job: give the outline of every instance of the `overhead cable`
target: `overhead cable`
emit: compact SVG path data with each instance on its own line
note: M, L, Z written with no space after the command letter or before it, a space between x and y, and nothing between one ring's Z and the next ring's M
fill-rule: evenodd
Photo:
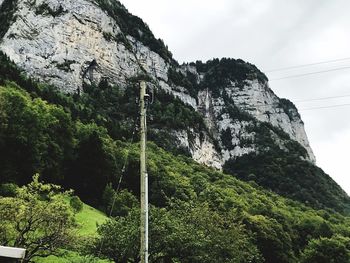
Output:
M265 70L264 72L268 73L271 72L285 71L287 70L301 68L318 65L325 64L326 64L343 61L350 60L350 57L345 57L347 58L343 58L337 59L324 61L312 63L298 65L294 66L290 66L286 67L272 69L270 70Z
M342 67L326 70L312 72L300 74L286 76L284 77L272 79L269 80L272 81L287 79L301 77L311 75L319 74L328 72L337 71L341 70L350 69L350 66L345 66L347 67Z
M308 102L313 101L326 100L330 99L341 98L350 97L350 95L338 95L338 96L322 97L318 98L314 98L302 100L291 100L296 103L299 102Z
M307 111L319 109L335 108L339 107L350 106L350 102L349 104L342 104L334 105L324 106L309 108L301 109L298 111Z

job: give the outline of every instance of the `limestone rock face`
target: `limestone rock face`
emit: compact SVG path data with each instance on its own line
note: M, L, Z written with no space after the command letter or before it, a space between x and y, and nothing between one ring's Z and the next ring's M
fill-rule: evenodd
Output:
M200 163L202 163L217 169L222 169L223 161L222 163L222 158L220 154L215 147L211 139L206 135L202 136L205 138L201 138L201 135L191 130L186 131L182 130L183 131L174 131L173 135L176 139L176 143L189 150L191 155L193 159Z
M131 52L123 43L110 39L121 34L121 30L115 21L93 3L83 0L20 0L17 5L17 10L15 14L16 20L10 27L2 41L0 47L12 60L31 75L57 86L66 92L74 92L82 86L83 81L98 83L102 78L106 78L112 82L124 85L127 79L136 75L141 70L136 58L142 58L153 72L149 73L167 81L167 65L161 57L128 35L129 42L133 45Z
M238 107L244 111L246 111L260 121L272 123L270 124L281 129L285 132L294 140L298 142L307 150L309 157L312 162L316 161L312 150L310 146L305 132L304 125L296 108L292 107L286 109L281 106L281 101L273 92L269 87L267 83L261 83L256 80L252 81L246 81L246 85L241 89L232 84L232 86L227 87L226 91Z
M252 78L245 80L243 86L233 81L221 88L220 95L214 95L210 89L200 86L206 74L199 72L195 66L186 65L178 66L171 61L167 61L161 56L121 29L117 22L92 1L84 0L22 0L17 2L14 18L4 37L0 42L0 49L4 52L21 68L36 79L57 86L64 92L73 93L80 91L84 83L97 83L106 78L110 83L125 87L130 79L139 75L144 69L150 77L158 83L158 87L178 98L203 116L207 129L199 133L190 128L186 130L174 130L172 134L179 146L187 148L195 161L220 169L227 160L252 152L259 151L256 141L256 133L250 128L257 123L266 122L282 130L306 149L309 161L316 162L310 146L302 122L296 108L287 104L276 96L265 82ZM175 84L169 78L168 70L175 67L179 73L185 75L189 72L193 76L200 87L195 96L184 87ZM247 120L234 117L229 112L229 106L238 108L240 112L250 116ZM276 142L283 148L283 141L271 131L271 136L275 136Z
M251 121L233 119L226 111L227 105L233 104L243 112L247 112L256 119L261 122L267 122L287 133L291 138L301 144L306 149L310 162L316 162L315 157L308 141L304 126L296 109L292 108L285 109L280 106L281 100L272 92L267 83L261 83L257 80L251 81L247 80L243 88L237 87L233 82L223 90L227 95L226 100L224 97L214 98L209 90L200 91L198 97L199 105L208 127L221 143L221 154L223 163L229 159L256 151L257 147L254 143L255 133L248 128L255 124ZM220 137L225 132L230 133L232 148L224 144ZM243 142L249 141L253 143L242 143ZM279 145L283 148L282 144Z

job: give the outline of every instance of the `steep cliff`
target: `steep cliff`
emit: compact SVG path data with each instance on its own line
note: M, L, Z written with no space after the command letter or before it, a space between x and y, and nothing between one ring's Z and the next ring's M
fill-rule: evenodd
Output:
M219 169L227 167L243 156L259 155L263 156L280 151L309 164L314 168L315 157L309 144L300 115L292 102L277 97L269 87L268 78L253 65L238 59L215 59L204 63L200 62L178 65L167 48L161 40L155 38L149 28L141 19L130 14L119 1L99 0L2 0L0 11L0 19L7 22L0 26L0 48L16 65L38 81L51 84L67 94L81 94L86 86L98 86L102 81L128 91L131 84L141 76L147 75L149 87L155 90L155 105L150 107L150 139L169 150L180 149L198 162ZM181 115L180 125L174 125L175 118ZM125 113L126 119L121 120L125 122L132 118ZM237 170L225 169L236 174ZM159 114L169 115L167 119ZM167 98L164 94L170 95L172 99Z
M52 0L24 0L16 3L11 24L3 37L0 47L14 62L34 77L59 87L63 91L73 93L81 90L84 83L98 83L105 78L112 84L126 86L129 79L135 77L141 72L140 61L145 62L148 74L158 81L159 86L203 114L209 129L221 146L221 150L215 149L212 141L205 136L203 141L196 137L190 145L186 134L192 131L175 131L174 135L183 147L188 147L195 160L219 168L229 159L257 150L257 146L254 142L254 132L248 129L257 122L267 122L287 133L294 140L300 143L308 152L306 159L314 162L315 158L309 145L300 117L292 104L285 104L268 87L267 78L258 80L254 75L255 68L249 71L253 76L244 76L238 81L224 75L220 77L229 80L225 83L210 83L211 87L206 87L213 71L220 67L246 67L247 63L230 61L232 65L223 65L213 62L201 68L205 70L199 73L196 66L177 67L171 58L158 54L142 42L143 28L138 29L138 39L129 34L130 26L125 33L121 30L122 18L115 19L105 10L110 4L115 16L126 14L124 7L118 3L113 5L107 1L66 0L62 1ZM169 67L181 74L190 74L198 80L198 90L190 95L187 89L179 83L168 81ZM227 111L231 107L248 114L253 117L249 122L236 119ZM227 145L222 142L223 133L232 139ZM218 96L213 98L211 88L220 89ZM5 0L5 4L11 1Z

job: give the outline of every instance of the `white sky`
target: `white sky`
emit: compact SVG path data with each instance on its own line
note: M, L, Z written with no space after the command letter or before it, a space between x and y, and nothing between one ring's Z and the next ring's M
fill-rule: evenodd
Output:
M157 38L162 38L179 63L225 57L240 58L258 66L263 71L285 67L350 57L350 0L295 0L291 1L271 0L219 0L215 1L203 0L121 0L130 12L142 18L150 27ZM317 164L350 194L350 165L349 161L350 135L350 105L336 108L301 111L302 118L312 147L317 159ZM350 97L310 102L295 102L299 100L342 95L350 95L350 69L339 70L322 74L272 81L280 77L341 67L350 66L350 60L281 72L266 73L270 80L270 85L277 95L294 101L298 109L350 103Z

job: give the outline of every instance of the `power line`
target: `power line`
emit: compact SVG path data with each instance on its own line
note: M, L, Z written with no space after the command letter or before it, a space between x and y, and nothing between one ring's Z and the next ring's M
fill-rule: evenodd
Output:
M350 66L345 66L347 67L341 67L327 70L312 72L301 74L292 75L279 78L274 79L270 79L270 81L273 81L286 79L300 77L311 75L319 74L329 72L348 69L350 68Z
M129 145L127 145L126 156L124 162L119 179L117 187L113 194L113 199L112 204L110 208L110 210L108 214L109 218L111 218L114 208L116 202L117 196L121 187L121 185L126 169L126 167L128 163L130 151L137 129L137 124L138 116L137 116L134 121L134 126L133 130L129 143ZM104 245L104 241L105 240L101 239L99 249L98 255L100 255L102 251L102 249Z
M350 106L350 102L349 104L342 104L334 105L324 106L308 108L301 109L297 109L298 112L305 111L309 111L321 109L325 109L336 108ZM255 115L276 115L281 114L286 112L263 112L265 113L253 114L249 113L254 116Z
M302 100L289 100L293 103L302 102L308 102L315 101L326 100L338 98L343 98L350 97L350 95L339 95L337 96L332 96L326 97L314 98ZM276 102L263 104L256 104L246 105L245 106L254 107L261 107L274 106L278 106L280 103L280 101ZM239 106L243 106L245 105L239 105Z
M342 61L349 60L350 58L350 57L345 57L347 58L343 58L337 59L324 61L312 63L304 64L293 66L291 66L279 68L268 70L263 71L269 73L270 72L285 71L285 70L301 68L318 65L325 64L327 64Z
M297 103L298 102L306 102L313 101L326 100L330 99L341 98L350 97L350 95L341 95L337 96L333 96L327 97L316 98L301 100L292 100L292 101Z
M321 109L336 108L341 107L350 106L350 104L338 104L340 105L335 105L325 106L309 108L301 109L297 109L298 112L305 111L311 111ZM254 117L268 115L275 115L286 114L286 112L270 112L268 111L256 113L255 114L246 109L240 109L243 110L249 114Z
M324 106L309 108L301 109L298 111L307 111L319 109L334 108L348 106L350 106L350 102L349 104L342 104L334 105Z
M257 110L260 108L270 106L274 106L278 107L279 106L279 102L275 102L275 103L266 104L262 105L252 104L254 105L236 105L239 109L248 112L249 114L256 115L263 115L267 114L272 115L281 114L284 112L271 112L267 110L264 111L266 112L261 112L257 114L252 114L251 111ZM296 108L296 109L298 112L303 111L308 111L320 109L333 108L348 106L350 106L350 103L345 103L347 104L338 104L334 105L322 106L308 108L304 108L300 109ZM344 97L342 96L335 96L338 97ZM265 110L263 109L259 109L263 111ZM324 98L319 98L322 99Z

